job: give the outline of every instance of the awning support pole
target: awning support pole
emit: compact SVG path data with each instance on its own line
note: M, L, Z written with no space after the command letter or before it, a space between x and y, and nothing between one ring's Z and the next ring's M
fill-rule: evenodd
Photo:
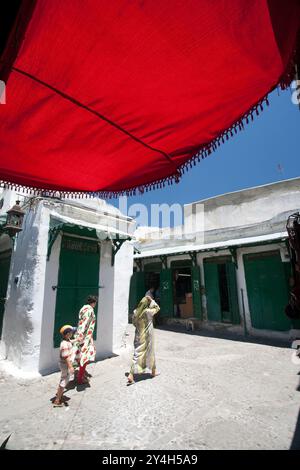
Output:
M167 256L165 255L161 255L163 256L159 256L160 259L162 263L163 269L168 269L167 260Z
M236 269L238 269L237 256L237 251L235 247L230 247L229 250L233 259L234 264Z
M118 234L115 236L118 238L110 240L112 241L112 251L111 262L111 266L114 266L115 258L115 257L117 253L120 249L125 241L129 240L131 238L122 238L120 239Z
M194 267L198 265L197 260L197 252L190 252L188 253L192 261L192 264Z

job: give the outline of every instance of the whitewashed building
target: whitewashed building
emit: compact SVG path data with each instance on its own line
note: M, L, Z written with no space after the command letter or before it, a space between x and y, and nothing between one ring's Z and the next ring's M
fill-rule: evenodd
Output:
M0 238L0 308L1 336L0 349L1 359L14 369L25 374L46 374L58 369L59 328L64 324L77 325L79 308L84 304L89 294L98 295L97 321L94 336L98 359L110 356L120 350L128 318L128 293L133 264L133 248L131 240L135 225L132 219L122 215L119 210L99 199L64 199L45 197L31 197L19 196L12 190L2 190L0 197L0 214L2 226L8 209L15 204L16 199L21 199L21 205L26 213L21 231L13 240L2 231Z
M300 321L291 322L285 315L284 309L289 297L290 261L287 246L286 224L288 216L300 210L300 177L218 196L184 205L184 226L171 229L152 230L147 227L140 227L136 233L139 240L135 257L134 273L131 281L130 306L131 311L140 297L152 286L156 291L156 295L161 304L160 321L168 323L181 322L200 328L228 330L239 334L284 338L292 337L300 334Z

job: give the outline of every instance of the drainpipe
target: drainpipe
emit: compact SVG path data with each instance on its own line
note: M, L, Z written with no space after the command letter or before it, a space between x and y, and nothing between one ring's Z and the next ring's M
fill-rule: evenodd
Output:
M248 334L246 322L245 312L244 297L244 292L242 288L241 289L242 302L243 314L244 330L244 335L247 336L248 336Z

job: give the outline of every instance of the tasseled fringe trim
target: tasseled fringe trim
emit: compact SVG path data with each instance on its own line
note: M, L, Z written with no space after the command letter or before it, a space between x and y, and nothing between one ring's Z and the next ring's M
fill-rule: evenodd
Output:
M13 190L21 192L25 196L32 197L36 197L65 198L74 198L78 199L89 198L95 198L110 199L122 196L131 196L140 195L154 189L161 189L174 183L178 183L180 179L181 173L178 171L175 175L171 175L163 179L139 186L134 188L117 191L98 191L94 192L70 191L47 189L43 189L34 187L29 187L1 180L0 181L0 188Z
M141 195L153 189L161 189L179 182L182 175L190 168L196 165L196 163L207 157L222 144L239 131L243 130L245 126L263 111L265 105L269 106L268 96L275 88L284 90L287 89L295 78L296 72L296 63L300 67L300 32L299 32L294 52L284 74L279 81L277 86L275 86L256 104L230 127L224 131L212 141L203 146L187 161L178 167L176 173L167 177L157 180L153 182L132 188L118 191L98 191L94 192L76 191L67 191L48 189L42 189L34 187L29 187L0 180L0 187L7 189L13 189L17 191L22 191L23 195L58 198L91 198L98 197L104 199L116 198L122 196L132 196Z

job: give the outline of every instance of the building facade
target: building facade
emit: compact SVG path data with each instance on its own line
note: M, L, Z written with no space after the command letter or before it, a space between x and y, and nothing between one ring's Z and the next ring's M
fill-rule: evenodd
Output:
M161 229L159 238L156 232L145 228L137 246L138 250L134 257L135 264L132 278L129 307L130 311L149 288L153 287L161 304L160 321L171 323L192 319L197 328L224 329L246 335L267 336L286 338L299 335L299 321L291 322L286 316L284 310L289 298L290 261L287 246L286 224L288 216L300 210L300 178L289 180L218 196L184 206L184 224L189 230ZM185 237L178 238L178 233L185 233Z
M22 199L22 207L26 213L21 231L13 240L3 232L0 238L1 307L0 314L1 339L0 346L1 358L22 372L32 374L46 374L58 369L59 328L64 324L77 325L79 310L89 294L98 295L97 320L94 336L98 359L110 356L118 351L122 344L128 317L128 292L133 263L133 247L131 242L134 226L132 219L122 215L117 209L98 199L64 200L46 197L27 198L22 195L18 197L13 191L4 190L0 196L2 221L9 206L13 205L18 198Z

